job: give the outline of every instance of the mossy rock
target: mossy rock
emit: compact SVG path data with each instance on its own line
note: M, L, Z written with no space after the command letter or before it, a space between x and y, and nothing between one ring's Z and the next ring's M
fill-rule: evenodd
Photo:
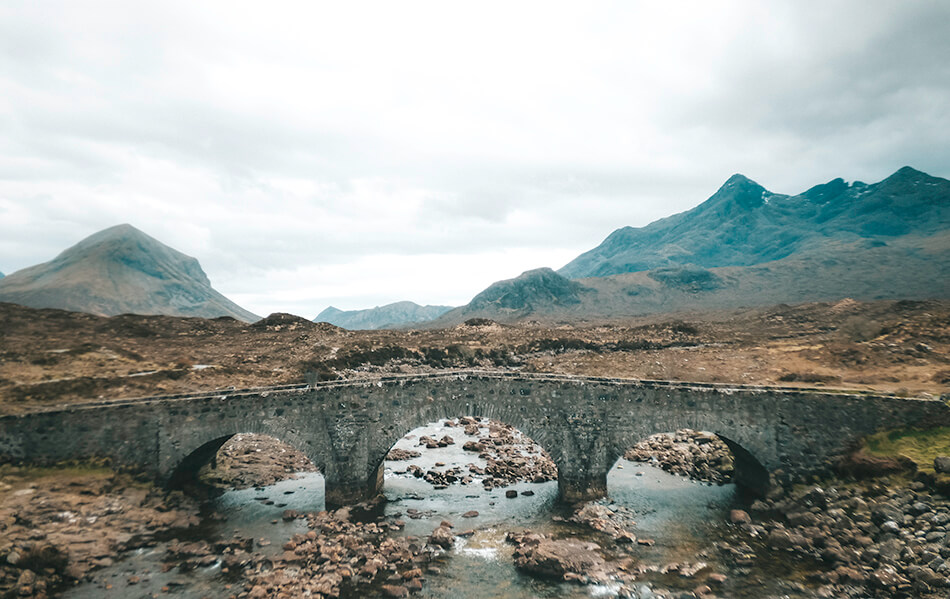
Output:
M950 455L950 427L940 427L931 429L920 430L916 429L894 429L877 433L866 438L862 450L873 456L896 459L905 464L912 461L921 472L934 473L934 459L939 456Z
M950 473L937 473L934 478L933 485L934 490L946 496L950 497Z

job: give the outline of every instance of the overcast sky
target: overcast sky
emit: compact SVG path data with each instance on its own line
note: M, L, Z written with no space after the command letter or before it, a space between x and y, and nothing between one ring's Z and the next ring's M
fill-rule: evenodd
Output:
M7 273L43 261L98 230L126 221L199 260L218 290L259 315L285 310L311 318L328 305L351 310L405 299L460 306L492 282L542 265L558 268L620 226L639 226L699 204L736 171L778 193L795 193L836 177L874 182L907 164L934 175L950 178L950 2L874 1L706 2L306 2L44 2L6 0L0 4L0 271Z

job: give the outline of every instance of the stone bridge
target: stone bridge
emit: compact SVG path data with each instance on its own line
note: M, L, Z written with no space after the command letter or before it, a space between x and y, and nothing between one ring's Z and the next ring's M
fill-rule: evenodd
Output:
M651 434L689 428L717 433L736 455L736 481L758 490L766 489L770 474L780 470L792 478L827 472L829 459L846 451L863 436L885 428L950 426L950 408L943 401L901 398L856 392L615 379L473 371L454 371L427 375L392 376L301 385L96 402L0 418L0 461L42 463L81 458L106 457L116 465L142 468L164 483L200 468L234 433L257 433L273 436L302 450L325 476L327 505L341 505L371 496L381 489L384 458L394 443L413 429L438 419L468 416L493 418L515 426L542 446L557 464L560 495L567 502L604 496L608 471L627 449Z

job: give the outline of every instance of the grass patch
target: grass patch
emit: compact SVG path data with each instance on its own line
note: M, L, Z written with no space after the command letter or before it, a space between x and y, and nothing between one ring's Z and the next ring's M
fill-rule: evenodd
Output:
M82 477L105 478L115 475L115 471L111 468L109 460L84 460L66 461L51 465L24 465L4 464L0 465L0 478L7 482L29 482L51 477L64 478Z
M880 432L865 438L865 448L869 454L886 457L907 456L917 464L920 471L933 472L933 459L938 456L950 456L950 427L941 427L926 430L906 429L897 429Z

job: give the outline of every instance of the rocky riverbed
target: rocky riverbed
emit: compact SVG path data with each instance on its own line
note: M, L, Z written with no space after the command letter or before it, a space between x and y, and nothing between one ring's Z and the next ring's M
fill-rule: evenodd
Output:
M168 591L186 598L355 597L459 596L464 598L553 596L579 598L593 594L644 599L887 597L933 599L950 596L950 500L938 493L932 475L890 474L863 480L833 480L802 487L775 487L767 498L744 504L730 488L690 482L727 461L704 434L683 430L653 442L654 453L641 463L622 462L609 478L612 498L567 508L554 505L556 472L549 458L518 431L498 423L466 418L435 423L396 445L387 468L387 485L404 480L386 504L370 503L334 511L310 511L313 474L293 481L301 456L260 437L237 438L219 454L215 467L230 486L255 486L230 494L263 510L256 525L207 508L179 493L167 493L131 476L97 466L35 470L2 467L0 489L0 597L52 597L68 589L68 597L158 596ZM647 465L671 464L671 477ZM649 444L636 448L637 457L647 458ZM259 484L284 478L286 482L262 488ZM708 467L690 467L691 457Z
M316 472L316 468L302 452L291 446L267 435L243 434L236 434L220 448L214 460L203 468L199 474L202 481L220 489L242 489L252 487L263 487L294 477L303 472Z
M388 521L380 517L368 521L355 518L356 513L366 514L378 511L378 506L369 503L328 512L323 511L306 515L309 531L294 536L285 542L279 555L265 557L258 554L230 560L239 567L247 599L262 599L266 597L311 597L318 599L325 597L339 597L344 587L351 591L376 583L378 590L388 597L407 597L409 593L421 590L424 578L423 570L436 554L443 550L445 541L438 536L445 526L438 527L428 539L409 536L392 536L393 532L401 530L405 524L400 519ZM286 513L285 518L300 517L295 513ZM229 575L234 573L233 567L228 567Z
M488 490L507 487L518 482L541 483L557 479L557 468L548 454L539 446L512 426L494 420L465 417L444 420L439 423L446 433L423 435L416 440L410 439L416 449L402 448L405 439L389 452L387 460L397 462L416 459L422 455L421 450L433 450L461 443L463 450L479 458L466 464L447 467L445 463L437 462L430 468L423 468L416 464L408 464L405 469L395 468L397 474L409 473L428 482L438 489L443 489L452 484L468 485L476 482Z
M303 513L285 509L281 520L306 522L307 531L292 535L275 552L266 538L254 539L238 532L229 537L203 534L198 503L177 492L169 493L104 468L29 470L4 467L0 506L0 597L47 598L86 581L107 591L120 584L130 592L149 597L148 589L168 592L188 586L187 572L202 571L224 578L217 597L334 597L369 585L388 596L399 597L422 588L422 568L447 546L439 536L450 524L440 525L429 539L398 535L405 522L383 516L378 502L327 511ZM95 577L98 570L111 568L135 551L147 550L159 553L158 563L141 569L125 568L122 580L111 581ZM214 514L204 514L204 520L219 518Z
M7 466L0 467L0 590L0 597L48 597L60 589L84 578L93 570L111 565L123 553L138 548L153 545L169 530L188 528L198 523L198 503L179 493L167 493L126 474L118 474L107 468L86 465L74 468L26 469Z
M668 472L688 477L699 481L723 484L732 480L734 466L732 453L723 441L715 434L687 429L682 429L672 433L660 433L643 440L624 454L624 460L650 463Z
M771 550L788 555L789 559L815 564L817 568L808 574L808 579L817 585L815 597L897 597L934 598L950 596L950 499L932 493L924 482L889 478L850 483L837 481L789 490L775 489L768 498L754 502L748 512L735 510L730 517L737 530L736 542L722 544L720 548L733 556L735 564L743 568L756 559L756 551Z

